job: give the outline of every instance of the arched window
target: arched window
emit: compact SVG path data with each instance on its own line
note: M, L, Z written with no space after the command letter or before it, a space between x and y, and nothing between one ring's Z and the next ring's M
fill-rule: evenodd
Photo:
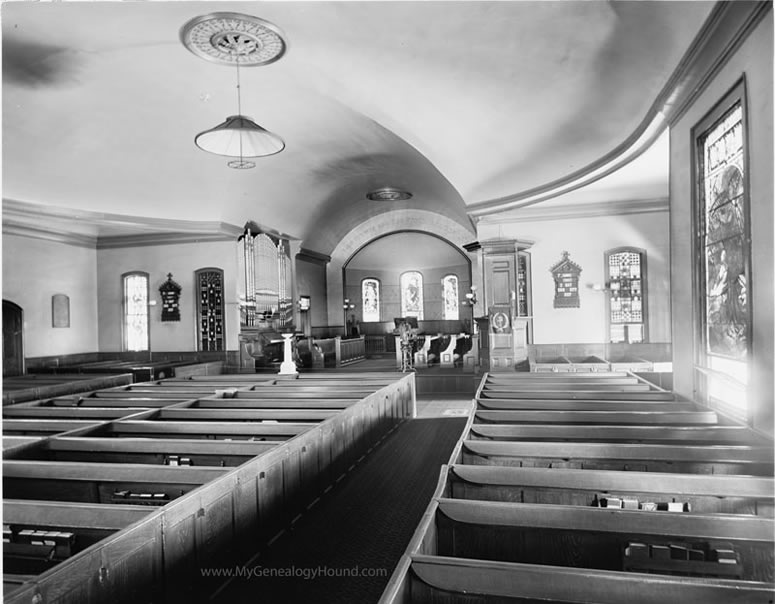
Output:
M423 278L421 273L416 271L409 271L404 273L400 277L401 304L402 316L406 317L408 316L415 317L419 320L423 320Z
M362 322L378 322L380 319L380 284L379 280L372 278L367 278L362 280Z
M199 351L225 351L224 336L225 338L224 319L223 284L223 270L218 268L204 268L195 271L195 281L197 305L197 345Z
M442 280L443 317L446 320L459 320L459 298L458 279L456 275L451 274L445 276Z
M639 343L647 340L645 269L645 252L634 248L619 248L605 252L605 257L609 298L609 342Z
M747 419L748 365L751 353L751 310L749 304L751 288L750 213L747 186L745 84L741 82L695 128L695 155L697 171L696 206L695 264L699 272L695 293L699 317L699 339L697 389L702 400L742 419Z
M123 350L128 351L144 351L149 349L149 277L147 273L141 272L132 272L122 275L123 293Z

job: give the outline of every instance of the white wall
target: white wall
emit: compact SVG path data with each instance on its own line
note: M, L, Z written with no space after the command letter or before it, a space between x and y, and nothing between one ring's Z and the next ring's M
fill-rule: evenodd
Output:
M237 242L224 241L167 245L157 245L99 250L97 258L97 271L99 287L99 352L117 352L122 350L122 274L133 271L143 271L149 274L150 300L156 300L157 305L151 308L151 350L161 352L196 351L196 308L194 270L211 266L224 270L224 281L226 345L227 350L236 350L238 346L239 320L239 308L237 304L237 282L243 277L238 275L237 262L239 252ZM161 299L158 289L167 279L167 273L172 273L172 277L181 287L180 308L181 320L177 322L161 322Z
M3 279L3 298L21 306L24 312L24 339L25 357L33 357L98 352L97 301L97 255L95 249L7 234L2 237ZM70 299L70 328L52 328L52 296L58 293L67 294Z
M606 326L605 293L586 288L586 284L603 284L605 280L604 254L606 250L627 245L646 250L648 311L648 342L670 342L669 265L669 232L667 211L643 214L538 221L508 222L495 224L479 223L478 241L493 239L514 239L533 241L534 245L530 248L532 273L532 294L534 325L534 344L581 343L604 343L609 341ZM562 259L562 251L568 251L571 260L581 267L579 308L553 308L554 283L550 268Z
M773 344L773 295L773 173L773 15L771 10L679 120L671 126L670 194L671 198L674 361L674 390L683 396L694 397L694 352L696 344L694 326L698 318L692 291L693 273L691 223L692 217L692 129L745 74L748 100L748 126L747 133L751 220L752 274L749 298L753 316L751 383L749 397L754 427L773 433L773 383L775 379Z

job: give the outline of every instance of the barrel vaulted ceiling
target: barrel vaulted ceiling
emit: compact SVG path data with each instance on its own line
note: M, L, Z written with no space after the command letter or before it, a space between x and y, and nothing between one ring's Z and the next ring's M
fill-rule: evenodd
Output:
M328 244L377 214L411 207L435 212L472 229L472 218L490 217L564 193L568 203L578 202L660 198L667 195L667 150L657 104L716 3L700 1L570 1L242 2L9 2L2 4L2 137L4 220L19 220L32 207L55 221L77 216L83 233L102 236L191 228L198 224L236 226L252 220L300 239L304 247L325 254ZM199 150L193 136L236 113L236 69L199 59L180 44L179 29L194 16L227 11L253 15L274 23L283 33L289 49L278 62L241 69L242 112L286 140L285 151L257 160L254 170L230 170L225 159ZM638 140L658 145L630 165L630 177L597 181L588 191L561 187L621 156ZM413 192L409 201L376 202L365 199L368 191L389 185Z

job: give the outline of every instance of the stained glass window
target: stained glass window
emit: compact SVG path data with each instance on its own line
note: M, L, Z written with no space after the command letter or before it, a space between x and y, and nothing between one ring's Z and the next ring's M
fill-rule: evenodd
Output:
M529 282L530 276L529 257L525 252L520 252L517 259L517 315L521 317L527 317L531 315L530 300L530 289Z
M195 286L197 290L198 339L198 349L202 351L221 351L225 350L224 341L225 334L224 325L223 280L223 270L216 268L196 270Z
M631 249L620 249L607 252L607 263L609 299L609 338L611 342L637 343L645 341L646 325L644 308L645 290L644 283L645 277L643 268L645 263L645 253Z
M128 351L147 351L149 347L149 279L147 273L128 273L123 276L123 305L124 319L123 323L124 349Z
M748 242L749 220L746 202L743 103L738 99L701 134L697 141L699 188L697 249L701 274L699 290L701 315L703 352L699 363L710 370L706 383L706 396L732 406L734 411L744 415L746 407L747 362L750 348L749 269L750 260Z
M401 302L402 316L411 316L423 320L423 278L421 273L416 271L410 271L402 274L400 278Z
M443 318L446 320L459 320L459 304L458 279L456 275L446 275L442 281L443 309Z
M362 318L363 322L378 322L380 319L380 282L376 279L370 278L362 279Z
M743 168L742 109L738 103L707 135L703 141L703 205L701 234L705 254L705 344L707 353L744 361L748 348L748 321L746 259L745 245L746 219L743 207Z

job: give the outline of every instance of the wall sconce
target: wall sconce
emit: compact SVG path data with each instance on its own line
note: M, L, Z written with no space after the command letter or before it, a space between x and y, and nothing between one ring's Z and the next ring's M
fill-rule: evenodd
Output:
M343 304L343 309L346 313L349 310L355 309L356 305L352 303L351 302L349 298L345 298Z
M299 296L298 304L298 308L300 312L305 312L310 310L311 306L311 297L302 295L303 296Z
M466 299L463 304L473 307L477 302L477 286L471 285L469 292L465 294Z
M610 284L608 283L603 284L597 283L586 283L586 287L594 291L605 292L610 290Z

